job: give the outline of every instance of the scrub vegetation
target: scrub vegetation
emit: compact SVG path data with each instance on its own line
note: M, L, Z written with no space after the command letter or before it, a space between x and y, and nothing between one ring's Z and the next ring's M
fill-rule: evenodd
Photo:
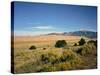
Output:
M61 40L45 41L24 41L20 40L22 41L15 40L14 43L14 73L22 73L39 72L43 72L60 71L71 70L88 69L95 69L97 66L97 40L91 39L86 40L85 38L79 38L81 39L73 40Z

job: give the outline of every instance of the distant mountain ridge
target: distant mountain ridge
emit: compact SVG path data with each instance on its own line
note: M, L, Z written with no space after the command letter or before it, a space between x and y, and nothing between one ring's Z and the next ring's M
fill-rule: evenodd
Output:
M66 35L79 36L84 36L90 38L97 38L97 32L91 31L73 31L75 32L70 32L58 33L51 33L46 35Z

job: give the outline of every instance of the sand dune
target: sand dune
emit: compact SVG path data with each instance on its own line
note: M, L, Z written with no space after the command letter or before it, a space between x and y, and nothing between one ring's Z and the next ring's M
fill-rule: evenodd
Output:
M43 35L41 36L18 36L14 37L14 41L50 41L63 40L73 41L74 40L79 40L80 38L80 36L76 36L62 35Z

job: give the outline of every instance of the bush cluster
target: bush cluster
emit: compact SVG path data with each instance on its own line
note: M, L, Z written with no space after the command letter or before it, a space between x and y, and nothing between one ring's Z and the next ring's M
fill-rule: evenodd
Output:
M41 60L44 64L42 68L41 67L40 71L57 71L58 69L58 71L71 69L76 66L76 65L81 63L82 61L80 57L74 52L71 50L63 50L62 54L60 55L62 56L59 56L55 53L49 52L51 53L43 54L41 56ZM45 66L44 67L44 65L45 65Z
M67 44L65 40L58 40L55 45L55 47L59 48L63 47Z
M79 46L84 45L86 43L85 39L81 38L79 42L78 41L79 45Z
M78 54L83 55L83 56L88 54L93 53L96 51L96 48L94 44L86 44L84 45L76 51Z
M91 44L91 43L95 45L96 48L97 46L97 40L91 40L86 43L90 44Z
M74 46L77 46L77 43L75 43Z
M36 49L36 46L32 45L29 49L31 50Z

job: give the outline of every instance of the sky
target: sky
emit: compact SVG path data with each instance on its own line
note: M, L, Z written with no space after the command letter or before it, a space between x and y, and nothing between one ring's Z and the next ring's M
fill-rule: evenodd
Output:
M36 35L52 33L56 33L69 32L83 30L97 31L97 7L95 6L83 6L75 5L59 4L53 4L39 3L21 2L14 2L14 34L17 35Z

